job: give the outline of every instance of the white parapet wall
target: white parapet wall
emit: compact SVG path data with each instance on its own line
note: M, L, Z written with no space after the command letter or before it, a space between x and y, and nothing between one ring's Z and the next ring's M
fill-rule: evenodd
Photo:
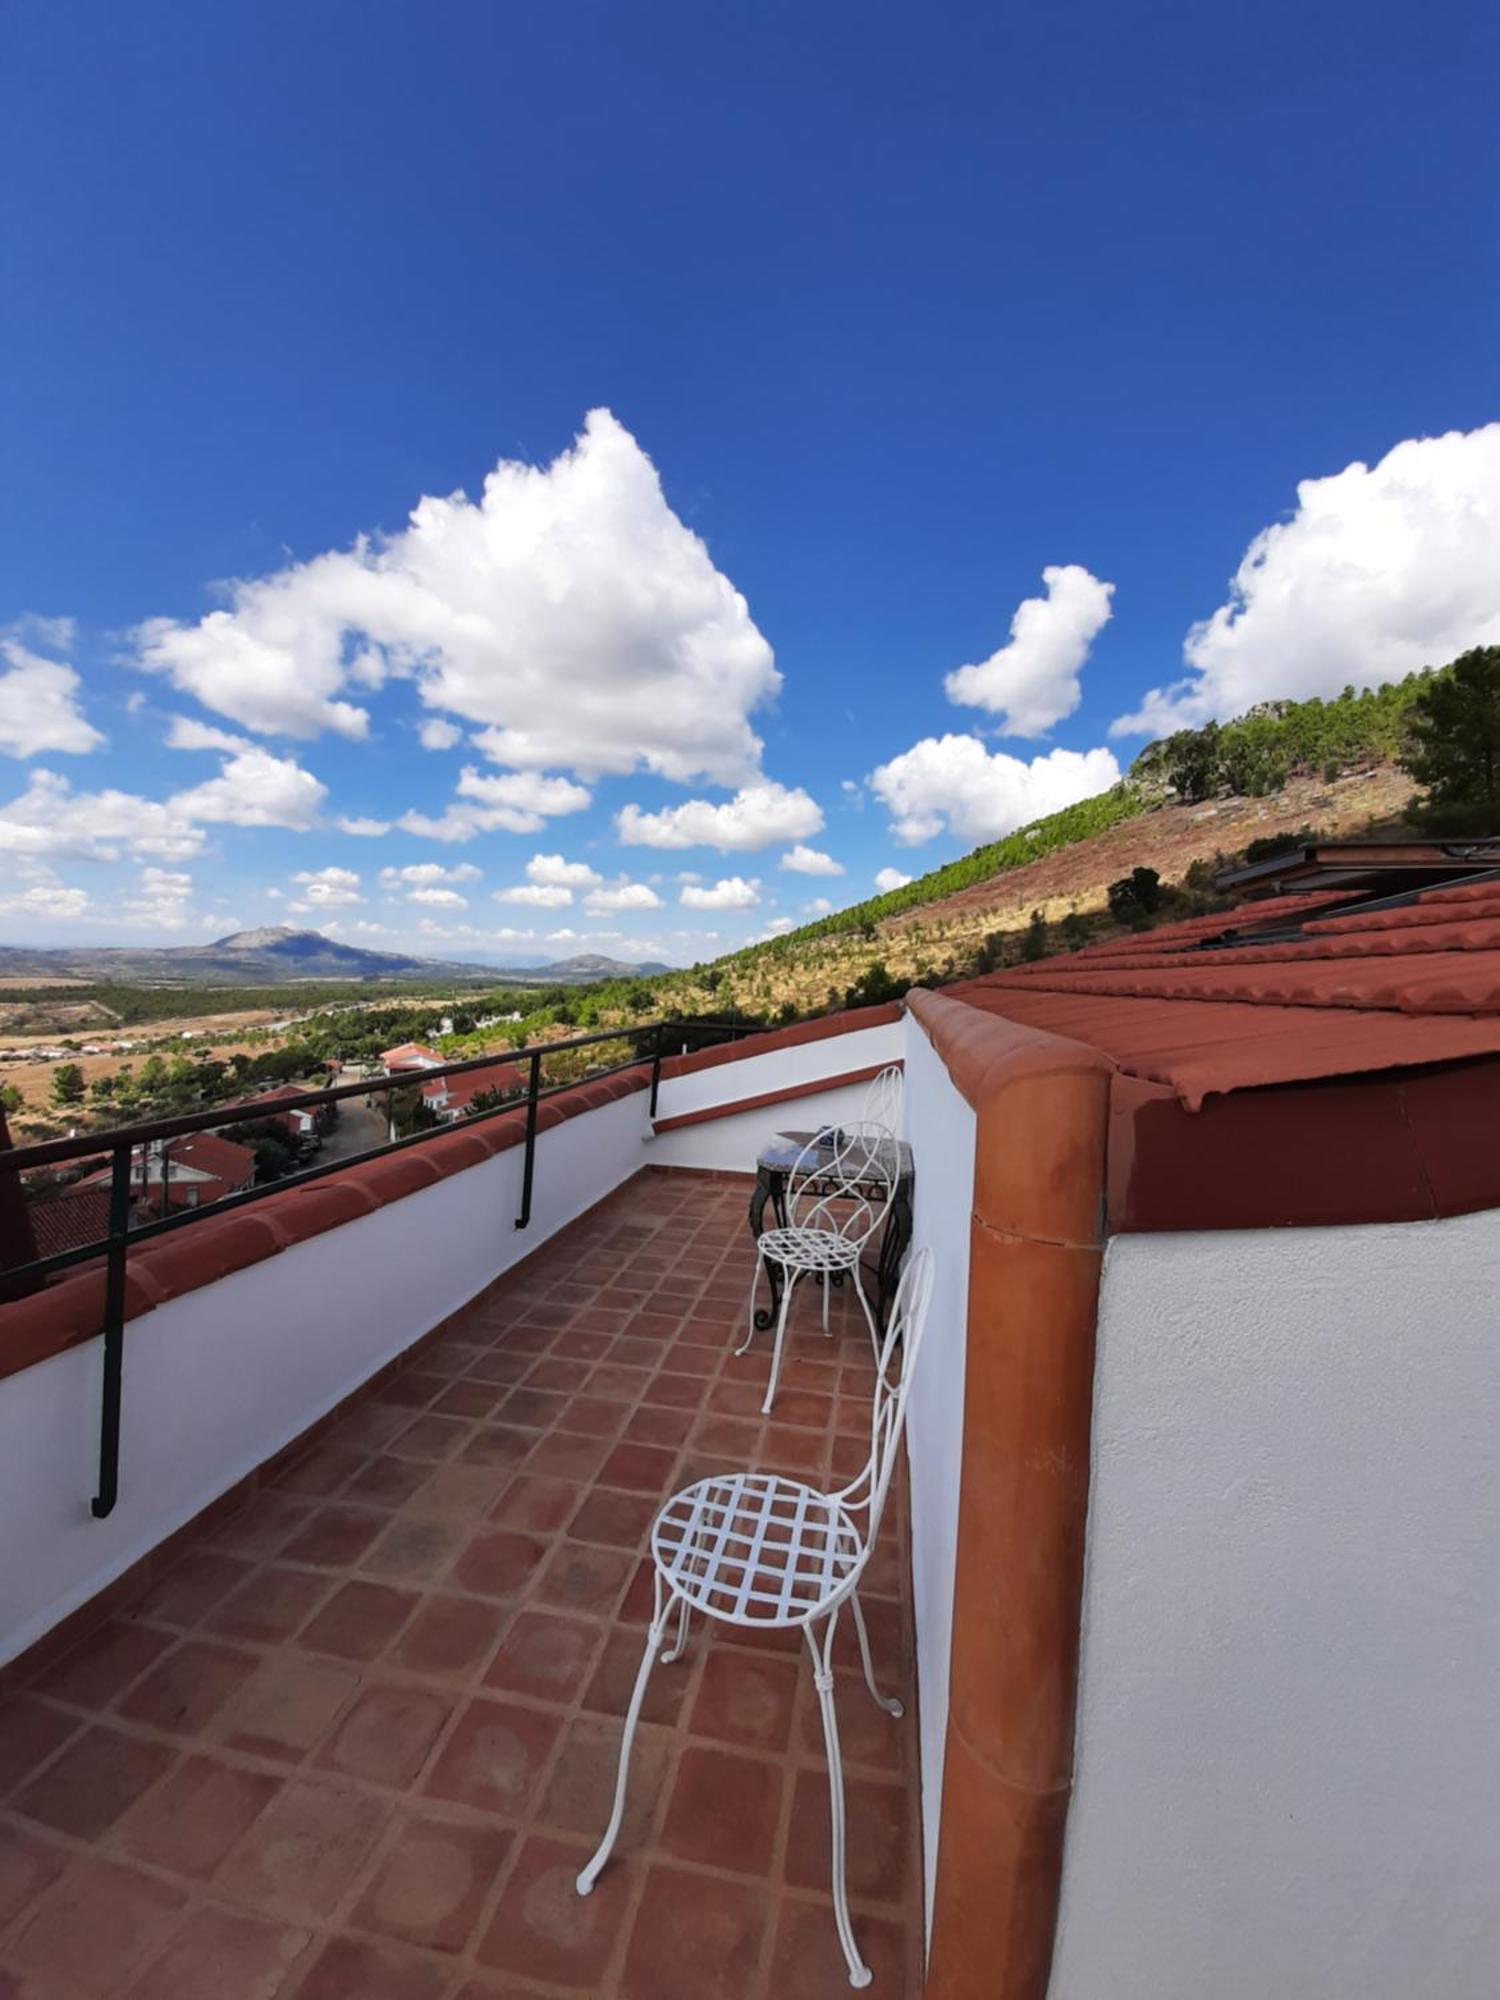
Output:
M85 1342L0 1381L0 1662L14 1656L299 1434L424 1334L644 1165L647 1097L642 1090L550 1128L537 1137L531 1226L516 1229L524 1149L517 1147L166 1303L126 1326L119 1502L107 1520L93 1520L89 1505L98 1477L102 1340Z
M779 1047L661 1080L657 1110L659 1122L802 1087L899 1060L903 1052L903 1019L795 1045ZM809 1129L860 1116L868 1085L847 1085L656 1133L647 1153L651 1163L753 1173L757 1152L775 1135L787 1129Z
M1110 1244L1102 1291L1076 1761L1051 2000L1494 2000L1500 1979L1500 1213L1435 1222L1312 1230L1125 1237Z
M907 1441L911 1487L913 1579L919 1684L923 1839L928 1934L936 1876L948 1695L963 1428L970 1226L973 1203L976 1119L918 1023L909 1016L904 1020L905 1122L914 1157L913 1242L933 1249L934 1283L927 1333L909 1399Z

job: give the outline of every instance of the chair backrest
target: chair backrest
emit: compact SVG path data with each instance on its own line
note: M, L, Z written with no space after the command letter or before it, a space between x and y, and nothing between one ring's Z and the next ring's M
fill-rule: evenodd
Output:
M898 1140L901 1134L903 1072L900 1065L892 1064L882 1069L868 1086L862 1109L862 1121L882 1126Z
M823 1145L816 1137L801 1149L787 1179L787 1215L793 1227L830 1231L862 1246L880 1225L894 1196L898 1172L890 1133L883 1127L861 1121L833 1131L831 1145Z
M896 1460L905 1419L907 1398L926 1327L933 1280L932 1250L924 1245L911 1251L906 1259L879 1354L872 1415L871 1456L858 1475L836 1496L850 1513L867 1512L866 1554L874 1545Z

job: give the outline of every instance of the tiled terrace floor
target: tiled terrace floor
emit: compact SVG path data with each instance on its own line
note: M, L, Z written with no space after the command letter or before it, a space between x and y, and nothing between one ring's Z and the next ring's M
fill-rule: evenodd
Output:
M636 2000L814 2000L849 1992L828 1903L826 1776L805 1648L697 1625L688 1661L657 1670L636 1747L629 1807L615 1861L586 1902L572 1885L605 1820L623 1710L650 1612L647 1527L661 1496L705 1472L754 1463L817 1481L851 1474L865 1457L871 1369L864 1324L836 1297L833 1342L821 1340L813 1296L800 1301L774 1421L759 1419L769 1346L731 1358L750 1268L743 1185L731 1180L647 1172L505 1279L233 1516L196 1538L135 1606L0 1707L0 2000L513 2000L586 1994ZM838 1703L846 1764L854 1925L881 1995L908 2000L921 1986L915 1732L904 1491L895 1491L863 1594L882 1678L909 1708L895 1723L868 1701L845 1620Z

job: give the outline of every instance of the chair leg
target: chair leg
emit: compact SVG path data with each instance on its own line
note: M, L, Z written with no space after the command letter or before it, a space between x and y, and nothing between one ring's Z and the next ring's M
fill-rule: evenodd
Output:
M747 1328L745 1337L741 1344L733 1350L735 1357L742 1356L752 1345L756 1330L755 1323L755 1299L763 1260L757 1247L750 1285L747 1315Z
M575 1880L579 1896L589 1895L601 1871L609 1860L622 1820L627 1788L630 1755L651 1671L662 1642L669 1607L663 1603L661 1578L659 1572L656 1579L656 1599L653 1618L625 1719L611 1816L598 1848Z
M672 1664L682 1657L686 1649L690 1626L690 1612L688 1598L682 1597L679 1601L677 1630L675 1640L670 1650L664 1651L661 1656L661 1662L664 1666Z
M871 1339L874 1358L878 1371L882 1344L876 1321L863 1287L859 1266L857 1261L851 1269L852 1281L866 1320Z
M852 1593L850 1599L867 1688L878 1706L893 1717L899 1718L904 1715L904 1706L898 1697L882 1697L876 1684L867 1630L857 1593Z
M863 1961L853 1935L848 1911L845 1860L845 1805L841 1756L834 1702L834 1678L830 1661L838 1613L836 1609L827 1621L821 1646L809 1626L805 1628L808 1645L813 1657L814 1677L822 1719L830 1789L831 1851L831 1879L836 1927L853 1987L862 1988L870 1984L873 1974Z
M822 1293L822 1329L825 1339L832 1336L829 1322L830 1296L832 1288L832 1272L826 1271L821 1274L820 1280Z
M790 1304L795 1285L794 1275L790 1267L786 1267L784 1284L776 1328L769 1380L765 1399L762 1406L762 1414L768 1414L772 1408L778 1381ZM795 1277L803 1275L799 1271Z

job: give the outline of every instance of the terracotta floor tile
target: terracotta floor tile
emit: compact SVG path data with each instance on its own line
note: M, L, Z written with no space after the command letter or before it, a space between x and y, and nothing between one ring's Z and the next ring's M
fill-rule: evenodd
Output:
M41 1896L6 1945L7 1957L24 1969L39 1972L39 1997L56 1994L59 2000L92 2000L117 1991L138 1964L161 1943L183 1907L185 1893L122 1865L90 1857L78 1860Z
M558 1428L566 1432L611 1439L617 1437L625 1427L630 1411L629 1406L621 1402L588 1395L578 1395L568 1399L566 1410L560 1419Z
M458 1417L438 1414L434 1411L421 1416L391 1440L387 1450L392 1457L433 1461L449 1459L473 1433L473 1422Z
M47 1759L81 1727L79 1718L25 1694L0 1703L0 1794L4 1793Z
M464 1679L476 1672L489 1655L512 1614L508 1607L467 1597L437 1593L426 1598L386 1655L391 1664L414 1673Z
M784 1751L791 1739L799 1682L804 1675L798 1662L764 1653L739 1652L726 1645L711 1647L706 1651L697 1695L687 1722L692 1734L773 1753Z
M197 1735L255 1672L258 1663L255 1655L209 1640L188 1640L167 1655L117 1704L120 1715L168 1733L190 1736Z
M592 1364L586 1361L569 1360L549 1356L536 1362L524 1378L527 1389L561 1393L568 1399L570 1408L592 1372Z
M272 1565L262 1568L210 1612L204 1622L204 1629L222 1636L267 1644L278 1643L298 1629L330 1591L330 1579L324 1574Z
M579 1487L570 1481L534 1477L522 1474L510 1482L490 1507L488 1517L491 1521L514 1529L540 1534L552 1534L562 1526L578 1504Z
M584 1708L623 1720L643 1653L643 1634L637 1629L613 1629L609 1633L600 1661L589 1683L583 1702ZM665 1666L658 1663L649 1679L642 1714L643 1721L670 1725L676 1721L695 1679L692 1652L685 1660Z
M369 1453L352 1446L348 1441L329 1439L322 1442L283 1469L275 1483L284 1490L315 1498L330 1497L341 1489L362 1464Z
M596 1622L525 1608L516 1616L484 1678L486 1686L565 1706L576 1697L600 1649L604 1628Z
M272 1924L240 1914L207 1906L192 1912L129 1989L126 2000L234 2000L258 2000L278 1989L284 1976L306 1950L311 1934L303 1929Z
M212 1548L204 1548L184 1556L141 1597L133 1608L136 1615L179 1626L193 1626L216 1603L251 1573L249 1563L240 1557Z
M408 1620L421 1600L417 1592L357 1579L341 1586L301 1632L297 1643L305 1649L355 1661L370 1661L383 1651Z
M847 1968L837 1936L832 1902L783 1897L778 1916L768 1990L779 2000L829 2000L829 1996L849 1991ZM914 1935L900 1925L856 1910L851 1919L857 1947L873 1975L870 1990L888 2000L915 2000L921 1989L919 1953Z
M29 1818L86 1842L97 1839L172 1766L175 1753L164 1746L102 1726L91 1727L18 1794L15 1807Z
M275 1554L308 1519L313 1510L309 1503L276 1489L259 1491L238 1511L216 1526L211 1536L213 1546L259 1560Z
M429 1794L505 1816L517 1816L525 1810L537 1794L560 1729L558 1716L496 1698L482 1697L470 1702L442 1747L423 1788Z
M502 1599L513 1598L523 1591L547 1555L547 1543L539 1538L520 1534L508 1529L488 1527L473 1536L452 1565L451 1579L466 1591Z
M224 1764L205 1756L189 1755L130 1811L117 1832L118 1846L135 1858L172 1873L207 1881L224 1857L280 1790L281 1780L262 1773Z
M778 1764L692 1743L682 1752L661 1835L661 1847L676 1858L762 1876L770 1868L780 1809L784 1773Z
M762 1884L719 1880L659 1865L650 1869L633 1928L619 1988L620 2000L745 2000L759 1991L758 1970L761 1943L768 1921L770 1895ZM838 1989L825 1988L825 1999ZM899 1989L888 1998L898 2000Z
M40 1834L0 1823L0 1932L62 1874L67 1862L67 1852Z
M458 1458L467 1465L495 1468L513 1467L521 1463L538 1443L537 1432L516 1426L488 1423L482 1425L462 1448Z
M527 1384L512 1390L500 1405L497 1418L501 1423L539 1430L551 1429L564 1413L569 1399L565 1394L550 1392L531 1386L529 1377Z
M217 1890L250 1907L297 1921L327 1918L374 1847L389 1817L390 1806L374 1797L332 1783L297 1781L290 1782L254 1823L228 1857L216 1881Z
M240 1751L296 1762L325 1736L359 1684L358 1671L340 1662L287 1653L268 1658L219 1718L216 1733L223 1742Z
M590 1380L590 1391L592 1395L630 1405L639 1400L651 1378L651 1370L646 1367L634 1367L610 1361L599 1364Z
M505 1484L508 1471L502 1466L463 1462L454 1462L433 1467L421 1486L402 1510L406 1517L444 1520L471 1525L477 1524Z
M477 1381L461 1380L450 1384L433 1406L434 1413L462 1417L481 1422L492 1415L499 1400L497 1388Z
M370 1510L332 1504L319 1508L304 1527L282 1550L284 1560L323 1567L340 1568L356 1563L387 1524L387 1516Z
M661 1503L654 1495L631 1493L602 1486L590 1490L567 1526L568 1539L630 1549L642 1547Z
M695 1453L718 1459L728 1468L748 1468L752 1463L760 1442L764 1426L758 1418L754 1419L707 1414L697 1420L690 1434L691 1447Z
M171 1634L125 1620L110 1622L88 1638L45 1674L46 1693L52 1699L96 1709L105 1707L134 1682L175 1642Z
M525 1470L528 1475L584 1482L593 1480L611 1447L608 1441L566 1432L553 1432L542 1436L525 1459Z
M612 1811L622 1733L620 1725L611 1719L586 1714L575 1717L566 1731L537 1813L538 1820L557 1830L595 1843L602 1835ZM625 1809L617 1851L622 1855L639 1850L646 1843L665 1781L672 1748L671 1731L643 1724L637 1731L632 1751Z
M705 1399L711 1386L710 1377L664 1370L656 1375L646 1391L643 1399L646 1403L692 1411L696 1411Z
M537 1579L534 1595L539 1602L561 1609L606 1618L616 1604L635 1565L629 1552L564 1541L556 1546Z
M591 1854L591 1846L535 1836L527 1840L508 1878L491 1923L476 1951L482 1965L520 1975L596 1993L629 1904L632 1869L617 1862L604 1871L590 1896L581 1898L576 1891L576 1875Z
M386 1578L414 1583L432 1581L445 1574L469 1538L470 1527L464 1521L399 1513L361 1561L362 1571Z
M350 1502L388 1508L400 1508L420 1488L429 1475L430 1467L424 1460L381 1455L370 1460L344 1489L343 1497Z
M642 1404L631 1413L623 1434L626 1440L645 1444L677 1448L685 1442L692 1428L695 1412L656 1405Z
M355 1698L316 1760L322 1765L373 1783L404 1788L415 1782L453 1709L452 1697L429 1689L394 1684L367 1686Z
M395 1948L338 1937L323 1946L304 1982L297 1988L297 2000L440 2000L451 1974L443 1962Z
M511 1831L488 1824L473 1825L441 1818L433 1814L413 1814L402 1818L353 1916L354 1925L412 1944L449 1952L461 1952L476 1927L490 1889L511 1847Z
M678 1464L678 1454L670 1448L627 1442L616 1446L606 1459L599 1473L599 1484L662 1497L672 1488L673 1476Z
M907 1887L911 1824L910 1795L902 1784L845 1772L847 1851L846 1876L850 1895L886 1902L900 1901ZM826 1771L804 1767L798 1772L785 1867L786 1881L793 1887L828 1893L830 1877L830 1825Z
M902 1775L904 1751L916 1758L915 1717L909 1713L900 1719L891 1717L873 1702L859 1670L836 1670L834 1696L844 1765L866 1767L895 1776ZM800 1756L822 1762L825 1752L820 1708L809 1673L802 1671L794 1737ZM877 1660L877 1681L886 1693L892 1677L882 1674Z

